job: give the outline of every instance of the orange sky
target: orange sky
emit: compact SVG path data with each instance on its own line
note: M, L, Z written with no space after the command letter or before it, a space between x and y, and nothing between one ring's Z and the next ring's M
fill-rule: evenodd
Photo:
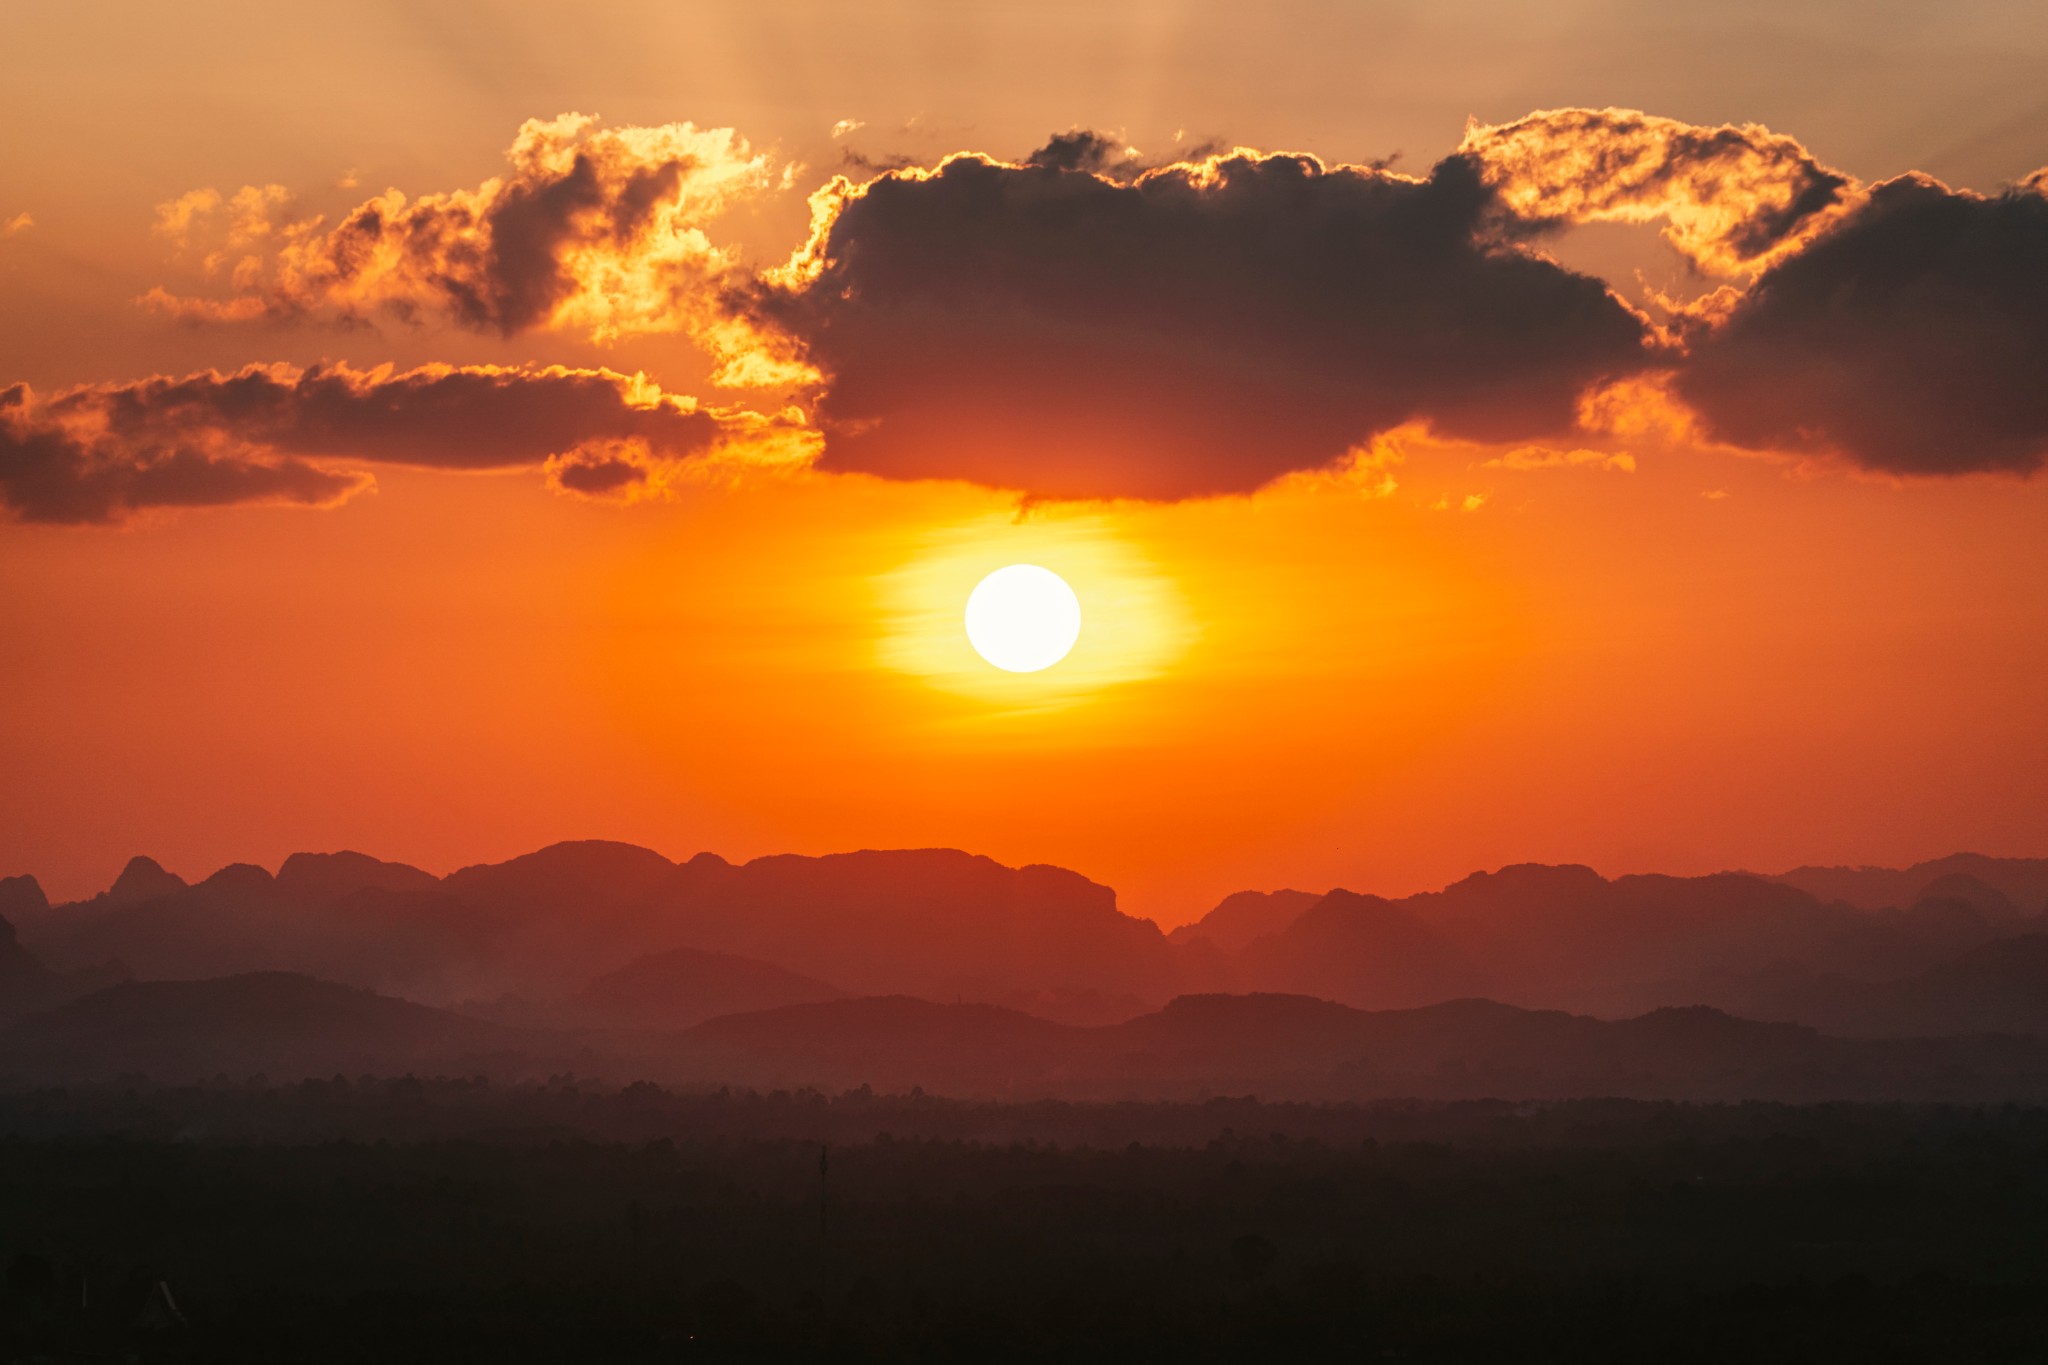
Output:
M1506 468L1520 442L1462 443L1406 426L1351 472L1296 474L1253 494L1162 503L1030 503L997 489L842 473L679 466L660 494L624 505L552 492L536 468L467 473L378 465L375 490L328 509L251 504L141 513L115 525L0 524L0 873L35 872L55 898L98 890L137 851L195 877L227 861L350 846L440 871L570 837L619 837L677 856L940 844L1073 867L1117 887L1126 909L1176 924L1243 886L1415 890L1508 861L1585 861L1608 873L2047 852L2048 489L2010 473L1906 478L1659 431L1587 436L1602 458L1553 468ZM1850 7L1759 7L1684 16L1645 6L1200 7L735 6L609 6L588 22L542 6L375 6L340 30L238 4L98 21L64 5L12 9L0 174L0 236L0 386L65 387L268 362L602 366L721 404L703 345L677 330L601 342L569 327L477 332L438 321L189 323L136 306L147 289L225 295L153 227L159 205L199 188L278 184L331 220L389 184L417 198L498 175L518 124L580 109L620 128L693 120L802 170L720 219L712 239L769 266L803 240L806 193L838 169L839 148L926 161L962 148L1017 158L1069 127L1107 128L1146 152L1172 153L1174 133L1426 172L1465 129L1551 107L1621 105L1695 123L1762 122L1863 183L1914 169L1987 192L2048 162L2038 85L2048 20L2025 7L1969 4L1921 22ZM1083 641L1066 664L1023 679L979 671L946 617L985 570L1024 559L1065 572L1083 600ZM1651 227L1597 226L1551 246L1638 300L1637 265L1660 287L1705 291Z

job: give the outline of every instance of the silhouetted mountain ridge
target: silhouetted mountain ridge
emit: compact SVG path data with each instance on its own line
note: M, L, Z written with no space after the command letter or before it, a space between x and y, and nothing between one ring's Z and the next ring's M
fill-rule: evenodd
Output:
M1840 902L1823 903L1799 888L1738 872L1687 878L1642 873L1609 880L1581 866L1518 865L1468 877L1444 889L1394 900L1337 890L1307 908L1282 930L1251 942L1215 979L1232 989L1296 990L1367 1008L1402 1008L1460 996L1485 996L1531 1007L1550 1006L1601 1015L1633 1015L1663 1005L1702 1003L1704 983L1794 965L1872 977L1900 974L2021 930L2022 922L1996 926L1965 904L1925 901L1906 911L1864 911Z
M1285 889L1270 892L1240 891L1227 896L1198 921L1178 927L1169 934L1170 941L1181 945L1204 940L1227 952L1237 952L1259 937L1282 931L1320 898L1316 893Z
M276 873L276 887L292 903L311 906L329 905L370 887L393 892L426 891L437 885L437 879L422 870L405 864L385 861L357 852L345 850L331 853L295 853L287 857Z
M109 905L134 905L181 890L186 885L182 878L168 872L152 858L138 855L128 862L111 887L97 899Z
M713 989L716 973L781 972L858 996L899 995L1017 1005L1073 1024L1117 1023L1191 991L1300 993L1381 1011L1472 997L1608 1017L1631 1017L1663 1005L1769 1002L1775 1018L1853 1018L1860 1033L1978 1015L1914 1007L1887 1027L1879 1004L1827 1013L1842 988L1819 985L1810 1010L1784 997L1797 983L1895 980L2027 931L2021 893L2037 862L1958 856L1887 877L1924 893L1901 908L1861 909L1778 879L1740 873L1604 878L1587 866L1520 864L1474 873L1440 890L1393 898L1350 892L1239 892L1167 939L1152 922L1123 915L1110 888L1049 864L1012 867L954 849L867 850L822 856L774 855L736 864L705 852L680 863L630 843L578 839L440 877L354 852L292 854L274 875L253 864L233 863L190 886L148 858L133 858L107 893L50 908L31 879L5 882L28 948L59 972L122 962L146 980L288 970L433 1003L524 1000L518 1018L628 1021L629 1014L574 1013L593 981L664 953L713 954L736 961L644 998L631 1018L684 1025L725 1007L795 1001Z
M1998 891L2024 915L2048 914L2048 858L2004 858L1972 853L1959 853L1902 868L1803 866L1770 878L1797 887L1824 900L1838 900L1869 910L1906 907L1928 895L1930 886L1951 876L1967 876Z
M31 933L51 957L71 965L121 959L146 978L205 977L252 971L296 971L442 1002L513 994L566 1001L594 978L651 955L685 948L752 959L865 994L899 991L935 996L1163 999L1173 985L1170 952L1156 925L1118 912L1113 891L1070 871L1043 865L1014 868L955 850L864 851L820 857L776 855L737 865L705 853L680 864L633 844L589 840L560 843L501 863L469 866L442 878L354 853L293 855L274 877L254 865L233 864L191 887L145 858L132 861L114 892L37 914Z

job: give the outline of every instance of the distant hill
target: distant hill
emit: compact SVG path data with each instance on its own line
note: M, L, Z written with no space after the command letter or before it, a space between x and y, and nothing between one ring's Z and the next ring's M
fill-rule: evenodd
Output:
M286 858L274 878L281 898L288 904L311 907L335 904L367 888L396 893L430 891L439 883L431 874L406 864L384 861L354 851L327 853L295 853Z
M1458 944L1456 934L1430 922L1410 904L1336 889L1317 901L1279 932L1254 941L1241 954L1240 982L1260 991L1291 992L1377 1008L1401 1008L1486 993L1494 983L1483 962Z
M14 925L0 917L0 1020L42 1006L55 978L19 941ZM21 893L0 883L0 898Z
M1156 1008L1157 1001L1146 1001L1129 992L1117 994L1091 989L1031 990L1019 989L985 1002L1055 1022L1083 1026L1094 1026L1123 1022Z
M756 959L864 994L903 992L941 998L997 999L1020 993L1054 999L1163 1000L1175 986L1168 944L1154 923L1122 915L1110 889L1061 868L1014 868L955 850L866 851L821 857L773 856L737 866L707 853L679 865L643 847L576 840L496 864L468 867L442 878L359 854L293 855L275 875L238 863L190 887L146 858L134 859L111 892L37 915L32 940L52 962L74 966L119 959L144 978L200 978L255 971L292 971L439 1002L517 994L557 1002L636 959L684 948Z
M1838 900L1869 910L1907 907L1929 895L1944 894L1930 888L1947 878L1964 877L1994 889L2022 915L2048 914L2048 858L2001 858L1969 853L1960 853L1902 868L1802 866L1769 879L1798 887L1823 900Z
M1116 1044L1171 1064L1183 1074L1232 1076L1246 1083L1279 1079L1306 1094L1329 1087L1354 1093L1543 1095L1567 1092L1714 1095L1732 1081L1736 1092L1764 1093L1786 1083L1780 1069L1813 1062L1833 1045L1812 1029L1740 1020L1711 1009L1663 1010L1612 1023L1559 1011L1525 1010L1482 999L1455 1000L1416 1009L1363 1012L1305 996L1184 996L1158 1014L1123 1026Z
M20 942L13 922L0 914L0 1023L49 1008L68 999L115 983L125 975L117 966L71 973L53 972ZM32 915L46 905L41 888L31 876L0 879L0 909Z
M463 904L496 906L508 919L543 915L590 921L612 921L638 911L678 873L677 864L650 850L615 841L585 840L558 843L502 863L467 866L442 879L441 889Z
M1885 1038L2001 1033L2026 1034L2048 1040L2048 933L2036 933L1986 942L1942 963L1895 979L1876 981L1789 967L1720 982L1701 991L1726 1007L1759 1017L1791 1019L1846 1036Z
M49 904L40 885L35 877L27 875L0 877L0 918L17 924L47 913Z
M182 879L164 869L154 860L145 856L136 856L129 861L108 891L95 898L96 902L108 907L135 905L182 890L186 884Z
M1282 931L1305 910L1322 898L1315 893L1285 889L1271 892L1241 891L1228 896L1199 920L1172 930L1169 939L1177 945L1206 940L1226 952L1237 953L1257 938Z
M705 1073L765 1087L829 1083L839 1086L866 1084L900 1092L919 1085L937 1092L961 1094L1051 1093L1087 1031L987 1004L940 1004L902 995L793 1006L707 1021L682 1036Z
M564 1005L563 1018L585 1026L682 1030L717 1016L840 999L845 993L829 983L753 959L691 948L678 948L647 957L593 980Z
M739 1084L840 1088L857 1085L1012 1098L1142 1099L1254 1093L1270 1099L1662 1097L1691 1099L1954 1098L2048 1098L2048 1045L2034 1040L1968 1039L1863 1042L1832 1038L1798 1025L1749 1021L1702 1007L1666 1009L1618 1022L1466 999L1411 1010L1363 1011L1306 996L1209 995L1177 998L1161 1010L1115 1026L1079 1029L988 1006L939 1004L903 998L847 1000L712 1020L683 1035L689 1065Z
M1867 916L1846 906L1826 905L1798 889L1739 874L1698 877L1630 876L1609 880L1582 866L1519 865L1472 875L1442 890L1393 900L1337 890L1304 911L1281 931L1252 942L1241 953L1233 988L1300 992L1367 1008L1405 1008L1469 995L1602 1014L1631 1014L1665 1003L1692 1003L1658 998L1653 984L1719 970L1822 958L1844 934L1873 930Z
M341 1073L467 1072L487 1068L530 1042L513 1029L291 973L257 973L210 980L131 982L109 987L0 1029L0 1076L107 1080L138 1072L158 1081L185 1080L225 1073L237 1079L261 1071L274 1080Z
M1156 924L1120 914L1112 890L1067 870L1043 865L1009 868L990 859L953 850L862 851L821 857L774 856L735 866L700 858L682 866L654 898L673 943L761 958L868 994L905 993L937 998L993 999L1017 990L1094 990L1161 999L1172 992L1168 947Z
M351 852L291 855L275 876L253 864L231 864L192 886L144 856L131 859L111 889L85 901L42 908L23 927L51 961L76 969L117 961L144 978L199 978L257 970L308 970L334 976L353 976L335 960L351 953L392 964L397 970L365 984L409 984L403 965L410 957L405 944L365 942L385 927L350 904L354 898L434 890L439 882L421 870Z

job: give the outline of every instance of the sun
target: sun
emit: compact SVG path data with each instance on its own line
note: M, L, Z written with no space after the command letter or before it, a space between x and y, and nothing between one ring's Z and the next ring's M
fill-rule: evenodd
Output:
M1081 626L1081 608L1074 590L1058 574L1037 565L1019 563L1000 568L983 578L969 596L965 610L965 629L970 642L980 657L998 668L1015 673L1037 672L1050 667L1066 657L1077 641Z
M1040 508L1021 519L1012 505L925 527L901 559L874 576L875 662L886 672L963 699L965 707L927 697L919 713L934 724L993 725L990 734L1009 733L1004 726L1107 701L1122 688L1160 680L1184 657L1199 633L1177 579L1168 576L1124 527L1096 509ZM1003 602L999 589L1012 581L1052 589L1067 624L1045 651L1010 651L1003 646L1016 621L1041 614L1027 593L1020 609ZM1079 734L1070 716L1066 736ZM971 594L976 604L962 620Z

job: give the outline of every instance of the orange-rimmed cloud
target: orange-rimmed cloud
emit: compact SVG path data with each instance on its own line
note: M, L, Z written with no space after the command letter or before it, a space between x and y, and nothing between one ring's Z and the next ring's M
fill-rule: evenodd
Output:
M200 189L159 207L158 230L210 274L225 276L229 292L202 296L152 289L142 302L162 312L193 320L289 319L435 321L506 334L551 326L601 338L704 327L716 350L730 322L710 307L718 282L733 268L732 254L707 236L706 227L727 209L772 187L779 176L770 156L755 152L735 131L675 123L651 127L601 128L593 117L573 113L523 124L508 150L509 173L464 189L409 196L394 188L359 205L331 226L320 216L293 218L290 197L280 186L248 187L231 196Z
M1707 127L1624 109L1567 108L1537 112L1503 125L1470 125L1457 153L1473 161L1508 211L1528 224L1663 221L1665 239L1697 267L1711 274L1733 276L1758 270L1800 246L1856 200L1853 179L1821 163L1798 141L1755 124Z
M643 377L591 369L428 366L406 372L258 364L228 375L215 372L77 387L40 398L21 384L0 392L0 504L24 521L106 523L144 509L256 502L335 503L368 484L365 472L328 463L482 470L546 465L556 486L589 495L625 493L674 462L727 456L760 440L767 449L797 418L702 407L687 397L666 394Z
M1374 435L1414 421L1471 440L1528 440L1569 430L1582 391L1653 363L1647 325L1600 282L1520 250L1497 229L1497 200L1466 159L1450 158L1424 178L1245 149L1134 171L1109 139L1069 133L1020 163L967 153L857 183L841 177L814 195L812 239L748 299L753 323L794 337L823 376L824 467L902 478L961 479L1049 498L1177 498L1248 491L1290 472L1326 466Z
M0 390L0 506L22 521L53 523L108 523L140 510L270 502L326 506L343 500L369 483L362 473L328 470L300 459L267 457L195 443L157 444L141 450L45 417L24 385Z
M2001 194L1981 196L1913 174L1874 186L1851 214L1776 263L1712 325L1695 335L1673 385L1711 438L1759 450L1832 453L1868 469L1909 476L1993 471L2029 473L2048 463L2048 189L2048 173L2038 173Z

